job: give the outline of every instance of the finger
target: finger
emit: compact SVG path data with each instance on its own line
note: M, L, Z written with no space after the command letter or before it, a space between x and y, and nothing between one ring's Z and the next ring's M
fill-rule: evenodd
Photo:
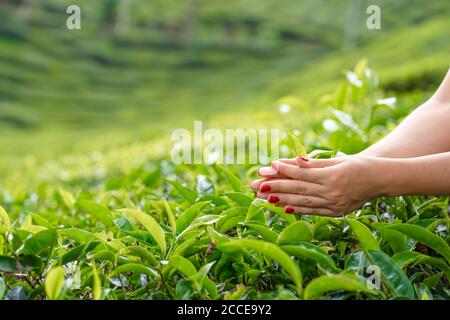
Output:
M344 161L344 157L336 157L328 159L311 159L306 157L300 156L296 158L296 162L299 167L306 168L323 168L336 165Z
M288 164L293 165L297 165L297 160L294 158L290 159L292 158L280 158L278 161Z
M256 197L262 199L267 200L267 199L269 195L269 193L267 193L257 192Z
M318 182L322 176L320 169L312 168L299 168L299 166L291 165L278 161L273 161L272 164L272 169L279 175L294 179L311 182Z
M274 179L272 180L263 180L259 185L259 191L265 193L271 192L282 193L289 193L293 194L319 196L325 192L324 187L321 185L299 180L283 179Z
M339 216L329 209L325 208L321 208L305 207L300 206L287 205L284 209L286 213L291 214L299 214L310 215L325 216L336 217Z
M277 182L288 181L292 180L284 177L279 177L281 178L273 178L275 179L270 178L266 178L254 180L251 184L252 189L261 191L261 185L267 182ZM267 188L266 190L268 190Z
M320 207L324 207L328 205L328 201L322 198L313 196L306 196L294 194L284 193L269 193L267 197L268 202L275 204L281 205L283 204L296 206L307 207L312 207L316 208Z
M259 190L261 185L265 180L266 182L266 179L258 179L251 182L251 188L255 190Z
M271 167L260 167L258 171L258 175L265 178L281 178L284 176L280 174L279 174L275 168Z

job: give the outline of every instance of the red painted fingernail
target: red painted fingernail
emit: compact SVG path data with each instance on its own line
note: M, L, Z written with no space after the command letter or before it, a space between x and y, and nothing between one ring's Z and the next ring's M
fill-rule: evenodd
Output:
M284 211L286 212L284 213L293 213L294 211L294 209L290 207L286 207Z
M303 156L300 156L296 158L300 159L305 162L309 162L309 159Z
M275 196L269 196L268 201L271 203L276 203L280 201L279 197Z
M271 191L271 187L268 185L263 185L260 190L260 191L264 193L267 192Z

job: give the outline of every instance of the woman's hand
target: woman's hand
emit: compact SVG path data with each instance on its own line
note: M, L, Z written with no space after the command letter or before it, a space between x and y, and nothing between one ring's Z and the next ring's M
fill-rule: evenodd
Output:
M258 190L257 197L267 200L275 205L284 207L286 213L296 213L329 216L341 216L362 206L367 200L381 195L382 175L379 158L363 156L345 156L324 160L318 160L301 157L294 159L281 160L272 162L271 167L260 168L259 173L264 179L253 181L252 189Z

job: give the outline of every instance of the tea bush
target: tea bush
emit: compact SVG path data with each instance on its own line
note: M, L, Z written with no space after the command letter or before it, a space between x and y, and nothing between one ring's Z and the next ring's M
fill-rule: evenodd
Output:
M403 197L374 199L344 218L288 215L280 208L256 198L247 185L256 175L256 166L188 165L174 165L163 155L155 157L159 144L137 145L115 149L109 153L73 157L39 166L30 165L18 176L13 175L5 182L0 197L0 298L11 299L390 299L449 299L450 266L448 197ZM311 123L310 130L299 129L292 119L299 119L309 106L295 105L293 97L285 98L292 103L292 109L284 124L286 132L281 148L284 156L293 156L309 150L312 157L330 157L338 151L349 153L357 152L387 133L407 112L397 106L395 97L385 97L373 72L363 59L346 77L336 91L321 98L318 105L326 109L320 122ZM381 278L379 289L374 285L379 274Z

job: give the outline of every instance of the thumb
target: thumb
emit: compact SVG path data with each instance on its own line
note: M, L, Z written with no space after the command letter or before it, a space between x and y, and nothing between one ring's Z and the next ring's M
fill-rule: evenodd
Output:
M344 160L343 157L336 157L328 159L313 159L302 156L297 156L296 161L298 166L304 168L322 168L336 165L336 164L340 163Z

